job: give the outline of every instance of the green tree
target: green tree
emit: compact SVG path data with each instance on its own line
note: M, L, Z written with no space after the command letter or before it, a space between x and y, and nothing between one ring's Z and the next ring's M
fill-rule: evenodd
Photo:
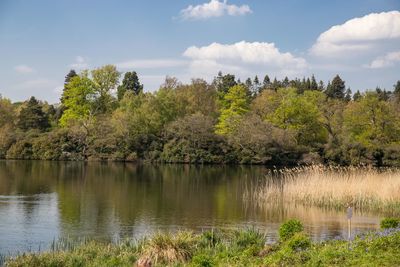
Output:
M12 124L14 119L14 109L10 100L6 98L3 98L0 94L0 128L7 124Z
M351 145L352 144L358 144L359 148L358 151L366 150L366 155L366 157L372 160L379 166L383 164L383 160L385 156L385 150L389 149L400 141L400 120L393 105L389 102L380 100L377 93L367 92L364 97L357 101L350 103L344 113L344 133ZM357 163L359 160L350 159L352 162ZM357 152L357 156L365 153Z
M286 89L279 89L277 95L271 100L277 103L276 109L267 115L267 120L281 128L295 131L298 134L296 138L299 144L306 145L313 145L325 142L327 134L322 122L322 116L320 111L318 108L318 103L324 96L318 91L305 91L304 94L298 94L296 89L292 88Z
M362 96L359 90L357 90L355 94L353 96L353 101L357 101L361 99L362 97Z
M67 85L73 77L77 76L77 72L76 74L75 70L71 69L67 75L65 77L63 92L60 100L62 105L64 105L64 103L66 99L67 96L66 95Z
M338 76L337 74L329 85L329 82L325 92L328 97L333 98L340 99L344 99L345 95L345 89L346 91L345 85L345 81L342 80L339 75Z
M312 75L311 79L310 90L318 90L318 85L317 83L314 75Z
M221 100L223 98L226 93L228 93L229 89L234 86L238 84L237 83L234 75L230 74L223 75L222 72L219 72L217 77L214 78L213 84L216 88L218 94Z
M37 101L35 97L31 97L24 107L22 107L18 116L17 127L23 130L36 129L43 131L50 127L47 115L43 112L41 104Z
M400 80L398 81L397 82L394 86L394 91L393 91L396 95L400 95Z
M77 122L82 122L86 125L88 122L93 120L94 116L98 113L96 108L93 102L95 98L95 85L92 80L87 77L87 72L80 75L73 77L70 81L66 86L65 103L64 101L65 110L59 122L62 127L66 127L71 125Z
M236 85L231 87L228 92L224 97L222 101L223 106L220 112L221 112L218 122L216 126L216 133L222 135L228 134L228 133L232 132L240 121L243 115L249 111L249 101L246 88L242 85Z
M103 113L111 111L114 108L115 100L111 93L116 89L119 82L120 73L117 70L115 66L111 65L105 65L105 66L95 69L91 71L93 86L94 84L94 91L96 95L94 103L96 105L99 112Z
M137 73L134 71L132 72L126 72L123 79L122 83L118 88L117 92L118 100L120 101L123 97L125 93L125 92L130 91L137 95L143 91L143 84L140 83Z

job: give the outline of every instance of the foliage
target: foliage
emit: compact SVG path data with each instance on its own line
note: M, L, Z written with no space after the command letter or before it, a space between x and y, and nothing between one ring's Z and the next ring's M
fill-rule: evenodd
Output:
M127 91L130 91L137 95L143 91L143 86L140 82L137 74L134 70L133 72L126 72L122 81L122 83L118 88L117 92L118 100L120 101L123 97Z
M265 75L261 83L258 76L241 81L232 74L219 73L211 84L201 79L194 79L187 85L169 76L157 91L143 93L143 87L135 70L126 72L120 86L120 74L114 65L107 65L91 70L84 70L77 74L73 69L66 75L60 104L51 105L32 98L24 102L11 103L8 99L0 97L0 158L64 160L113 160L124 161L141 160L157 162L262 164L286 166L300 164L326 164L355 165L364 164L382 166L400 166L400 119L397 115L400 111L400 103L396 84L394 93L380 88L363 93L357 92L351 100L351 89L345 87L345 82L337 75L326 87L322 81L317 82L315 76L291 79L285 77L281 80ZM46 143L46 138L50 139L51 144Z
M381 228L384 229L396 228L400 226L400 219L396 218L385 218L381 220L380 225Z
M20 110L18 118L17 127L25 131L31 129L37 129L43 131L50 127L47 115L42 109L42 105L37 101L35 97L31 97L27 103Z
M279 230L279 234L280 240L285 241L293 237L295 234L303 231L303 226L301 222L299 220L295 219L292 219L285 222L280 226Z
M249 100L244 86L240 85L235 85L229 89L229 90L224 96L221 102L222 104L221 113L218 124L216 126L216 133L221 135L225 135L232 132L236 127L240 121L243 115L248 112L249 108Z

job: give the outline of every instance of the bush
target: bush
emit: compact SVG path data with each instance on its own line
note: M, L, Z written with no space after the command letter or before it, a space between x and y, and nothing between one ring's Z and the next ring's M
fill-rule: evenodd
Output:
M299 233L295 233L287 242L287 246L291 249L295 251L304 250L310 247L311 245L311 241L310 239L305 233L301 232Z
M213 230L211 231L207 231L203 232L200 236L200 245L205 248L212 248L214 247L221 242L221 235L217 230L217 232Z
M400 224L400 219L396 218L384 218L380 223L380 227L383 229L393 228L397 228Z
M240 249L243 249L251 247L256 247L261 248L263 247L265 243L265 239L263 235L261 233L254 229L249 229L247 230L239 230L234 232L233 244Z
M301 222L299 220L295 219L292 219L285 222L280 226L279 231L279 236L281 240L281 241L285 241L289 239L294 236L295 233L298 233L303 231L303 226Z

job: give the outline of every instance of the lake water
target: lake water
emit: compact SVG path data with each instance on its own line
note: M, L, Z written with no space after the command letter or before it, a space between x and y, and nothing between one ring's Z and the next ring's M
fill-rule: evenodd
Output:
M243 195L246 190L251 190L261 184L267 179L268 169L261 166L214 166L170 165L141 165L130 163L125 163L21 161L0 161L0 254L48 249L53 240L63 237L71 238L84 237L115 241L126 238L137 238L158 231L173 231L187 229L198 231L213 228L233 229L238 228L254 227L265 233L271 242L276 240L278 225L287 218L298 218L304 222L306 231L316 240L347 236L346 210L337 211L288 206L259 207L250 201L245 201ZM355 233L377 228L380 220L379 214L362 214L355 212L352 225Z

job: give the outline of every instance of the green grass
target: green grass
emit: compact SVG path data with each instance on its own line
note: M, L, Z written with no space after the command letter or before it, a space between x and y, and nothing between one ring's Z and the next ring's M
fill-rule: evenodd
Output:
M213 231L196 234L189 232L182 232L174 234L157 234L152 237L136 242L127 242L116 244L109 244L92 241L88 241L78 245L69 245L66 250L51 251L34 254L35 253L21 255L6 261L6 266L93 266L134 266L138 263L151 262L152 266L294 266L400 266L400 260L400 228L386 229L356 237L352 242L341 240L333 240L321 243L311 242L310 238L303 232L296 232L288 238L271 245L266 244L264 235L253 229L233 231L231 232Z

